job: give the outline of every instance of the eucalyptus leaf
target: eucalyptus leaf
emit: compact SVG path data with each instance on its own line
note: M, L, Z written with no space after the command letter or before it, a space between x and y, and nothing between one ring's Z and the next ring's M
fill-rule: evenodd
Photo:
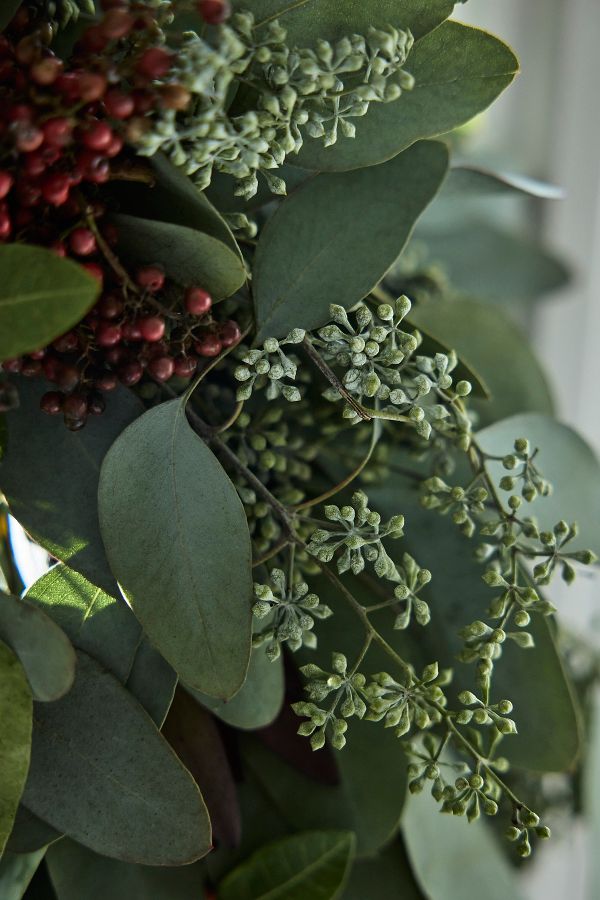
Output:
M60 839L62 835L34 814L21 803L18 809L10 836L5 849L15 854L30 854L42 849Z
M588 824L587 837L588 858L590 862L587 885L587 896L595 897L600 895L600 864L597 853L598 841L600 837L600 698L596 692L592 704L588 751L586 755L583 777L583 811Z
M362 299L383 277L400 253L418 218L440 187L447 169L448 155L444 145L434 142L422 142L384 165L352 173L319 175L302 185L283 202L262 231L256 254L253 275L254 294L259 343L269 336L283 337L294 327L313 329L329 321L329 304L336 303L349 308Z
M0 13L0 29L4 29L10 22L21 4L21 0L4 0Z
M520 194L526 197L547 200L560 200L565 198L565 190L557 186L540 180L517 173L497 171L469 164L455 163L451 168L443 189L444 200L455 197L462 198L466 195L485 196L496 196Z
M527 338L500 308L473 300L459 299L455 300L420 301L413 309L410 316L411 323L440 339L457 352L462 363L476 372L489 390L492 399L483 403L474 397L470 404L477 412L482 425L522 412L529 411L552 414L553 405L549 384Z
M116 594L117 586L108 566L99 530L97 508L97 490L101 462L108 449L124 428L142 412L142 404L130 391L119 389L111 394L106 412L102 416L90 418L84 429L71 433L58 418L40 414L39 402L48 385L25 379L17 379L20 397L20 407L10 413L8 447L0 466L0 487L7 499L11 512L36 542L107 592Z
M0 593L0 637L14 652L22 664L35 699L41 701L50 701L58 699L70 689L74 680L76 660L74 651L69 640L63 631L42 611L26 602L9 595Z
M332 900L339 897L350 868L354 852L354 835L349 832L330 832L323 831L297 834L269 845L256 852L249 860L238 867L225 878L219 887L218 900L298 900Z
M343 3L333 3L329 0L253 0L251 8L256 20L256 29L276 18L287 29L289 41L299 46L310 46L320 38L332 41L354 33L366 34L368 26L382 27L391 23L403 28L409 28L415 37L420 37L435 28L453 12L454 0L379 0L376 5L366 4L361 0L347 0ZM247 0L234 0L233 7L245 11L248 7Z
M177 679L174 671L144 637L140 624L124 601L110 596L64 565L60 564L54 567L28 589L26 599L45 611L69 636L74 645L88 654L114 674L142 705L160 728L171 703Z
M409 797L403 819L403 834L408 856L416 879L428 900L481 900L482 886L480 880L474 876L478 865L485 865L485 895L488 900L522 900L523 895L517 878L482 819L468 824L466 816L459 817L441 814L437 805L428 792Z
M402 900L424 900L424 896L416 882L403 843L398 840L394 842L377 856L361 861L355 862L345 890L343 894L343 900L391 900L398 897Z
M211 829L206 807L194 782L142 708L117 680L90 657L79 651L76 683L64 698L54 703L36 705L30 772L23 798L26 806L50 825L97 852L128 862L162 866L186 865L205 855L211 849Z
M553 495L539 499L531 506L531 512L537 519L541 530L551 530L559 519L579 523L580 535L568 545L569 551L590 547L600 557L600 464L593 450L574 430L550 417L539 414L523 414L506 419L478 432L477 441L487 453L503 456L512 452L515 439L522 437L529 439L533 448L539 448L536 464L554 487ZM496 483L507 473L499 462L489 462L489 471ZM501 496L508 497L507 493L500 490Z
M169 161L163 154L157 154L148 161L155 180L151 186L133 182L124 182L119 185L117 194L121 212L134 214L142 209L144 218L161 221L194 229L212 237L224 244L242 261L241 253L229 226L205 195L197 189L186 175Z
M0 840L0 859L10 834L27 777L30 761L32 722L32 696L23 667L13 652L0 640Z
M148 411L119 437L107 455L102 468L99 490L99 510L102 533L111 567L128 602L153 644L173 667L186 685L223 700L232 697L240 688L246 676L251 648L251 545L245 513L238 494L213 454L191 429L185 416L185 401L173 400Z
M45 848L31 853L23 854L5 853L0 862L0 895L3 900L22 900L33 877L45 854Z
M200 285L210 293L214 300L220 300L233 294L245 283L246 275L244 264L238 252L234 252L227 244L209 234L187 226L129 215L119 214L112 218L118 230L118 251L129 264L141 265L160 264L168 276L180 286Z
M50 250L31 245L9 244L0 247L0 359L4 360L40 349L78 323L95 302L99 292L98 282L80 266L71 260L63 259Z
M71 840L65 839L48 851L46 859L52 884L59 900L105 900L109 897L113 900L182 900L198 900L203 896L204 878L204 865L199 863L175 868L152 867L129 864L102 856Z
M518 71L518 61L509 47L497 38L483 30L448 20L417 42L408 56L405 68L414 76L415 86L393 102L372 104L366 116L358 122L355 138L338 140L336 144L326 148L318 141L307 138L299 154L289 160L304 168L325 171L344 171L378 164L398 154L418 140L444 134L462 125L487 108L512 81ZM396 22L396 16L388 21Z

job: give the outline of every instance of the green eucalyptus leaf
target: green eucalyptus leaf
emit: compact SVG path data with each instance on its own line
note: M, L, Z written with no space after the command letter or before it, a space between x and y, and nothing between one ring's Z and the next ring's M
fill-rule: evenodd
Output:
M21 0L4 0L0 13L0 30L4 29L10 22L17 11L21 4Z
M6 846L7 851L16 854L29 854L45 848L50 844L62 838L61 834L35 815L21 803L18 809L10 836Z
M31 853L21 854L5 853L0 862L0 895L3 900L22 900L28 887L44 856L45 848Z
M0 593L0 637L14 652L20 660L26 674L35 699L41 701L53 701L64 695L71 687L74 679L76 660L74 651L69 640L63 631L42 611L27 602L5 594Z
M60 258L52 251L32 245L9 244L0 247L0 359L4 360L42 348L80 321L94 303L99 293L99 283L79 265L70 260Z
M389 159L419 140L446 133L462 125L487 108L512 81L518 71L518 61L509 47L497 38L485 31L453 21L447 21L417 42L407 59L406 68L415 78L414 89L403 93L399 100L385 104L372 104L365 118L358 122L355 139L339 139L333 146L326 148L318 141L307 138L299 154L291 159L303 168L324 171L342 171L374 165Z
M259 184L257 194L248 200L233 194L237 183L230 176L215 171L209 187L206 192L208 199L224 213L241 212L251 215L257 210L271 203L276 205L280 198L273 194L264 178L259 177ZM314 172L305 170L295 166L285 163L277 169L277 176L283 179L286 185L286 190L288 195L308 179L314 177Z
M244 264L238 252L212 235L188 226L128 215L120 214L112 218L118 229L118 252L132 265L160 264L169 278L184 287L194 284L202 286L218 301L233 294L245 283L246 275Z
M247 677L242 687L234 697L227 701L218 700L190 689L190 693L204 706L221 720L230 726L244 730L252 730L265 727L272 723L280 711L284 696L284 669L282 656L273 662L268 659L263 646L252 651Z
M102 856L71 840L65 839L49 849L46 859L52 884L59 900L105 900L109 897L113 900L172 900L198 900L203 896L204 876L204 865L198 864L173 868L163 868L129 864Z
M461 817L440 814L438 806L426 791L419 795L411 796L407 804L403 820L403 835L409 859L416 879L428 900L480 900L482 892L480 880L474 876L480 865L485 867L485 896L491 900L520 900L523 896L516 876L483 820L467 823L466 815Z
M169 161L163 154L158 154L148 160L156 183L150 186L132 182L122 182L118 188L119 209L124 213L135 214L142 210L144 219L156 220L197 230L214 238L224 244L242 261L241 253L229 226L205 195L197 189L186 175ZM232 180L228 178L228 183L232 185Z
M64 565L58 564L27 589L26 599L45 611L66 633L77 648L85 652L114 674L147 711L158 726L162 725L171 703L177 679L174 671L144 637L140 624L124 601L110 596Z
M128 602L151 641L187 685L217 698L228 699L239 690L246 676L251 648L251 545L245 513L238 494L213 454L191 429L185 416L185 401L173 400L147 412L121 435L107 455L102 468L99 490L99 510L102 533L111 567Z
M590 865L587 887L589 897L594 897L600 895L600 864L597 854L598 840L600 840L600 698L596 692L592 704L588 751L584 762L583 785L583 810L588 828L587 843Z
M391 23L403 28L409 28L415 37L420 37L435 28L451 14L454 6L453 0L378 0L376 5L365 3L361 0L346 0L342 3L333 3L329 0L253 0L251 8L256 20L256 29L276 18L286 28L289 41L298 46L310 46L318 39L336 40L354 33L366 34L369 26L382 27ZM247 0L234 0L233 7L243 11L249 8Z
M90 657L79 650L76 683L65 697L55 703L36 705L30 772L23 798L25 805L46 822L97 852L128 862L162 866L186 865L205 855L211 848L210 822L202 797L191 777L138 703L113 676Z
M437 321L433 319L433 327L429 327L425 316L420 316L421 304L420 302L406 319L406 324L417 328L423 339L419 352L431 357L440 352L447 355L451 349L457 349L451 335L436 327ZM455 382L463 379L469 381L473 387L472 396L489 400L490 392L487 384L482 376L467 360L461 352L458 358L457 366L453 371L453 378Z
M48 386L28 379L18 379L20 407L8 416L9 434L8 448L0 466L0 488L6 496L11 512L32 538L56 558L68 562L71 567L85 575L92 583L113 594L117 593L117 587L108 566L99 530L97 508L97 489L102 459L116 438L143 410L141 403L129 390L121 389L111 393L106 411L102 416L90 418L85 428L75 433L68 430L60 419L40 414L39 401Z
M355 862L344 893L342 900L389 900L396 898L403 900L424 900L424 896L416 883L403 842L395 841L378 855L369 859Z
M565 191L558 186L516 173L504 172L499 172L474 165L457 163L451 167L442 192L444 199L457 198L463 198L468 195L481 196L498 196L519 194L532 198L547 200L559 200L565 198Z
M446 173L448 158L446 146L435 142L422 142L384 165L352 173L319 175L304 184L284 201L262 231L255 258L253 281L259 344L268 336L283 337L294 327L312 329L329 321L329 304L336 303L349 308L362 299L382 278L398 256L410 234L416 221L439 188Z
M431 228L425 222L414 239L425 243L431 261L442 267L454 290L460 293L497 302L533 300L545 294L563 287L569 279L569 271L562 262L538 244L490 224L482 219L457 223L455 212L451 225L445 229Z
M219 886L218 900L278 900L332 900L339 897L350 868L354 852L355 839L351 832L331 832L321 831L297 834L270 844L258 851L247 861L231 872Z
M488 388L491 398L489 402L481 402L474 396L470 404L478 412L480 424L486 424L525 411L552 413L553 404L547 380L527 338L500 308L472 300L461 299L449 301L421 301L411 310L410 322L439 339L456 351L462 363L476 372ZM458 374L458 369L455 375L469 379L468 375Z
M33 705L32 696L23 667L11 649L0 640L0 837L0 859L12 828L26 780L30 762Z
M505 419L477 433L477 440L486 452L496 455L505 455L511 453L515 439L522 437L529 439L533 448L539 448L536 464L544 475L555 487L551 496L538 499L531 507L531 514L535 515L541 530L550 530L561 519L579 524L580 534L568 546L569 551L590 547L600 557L600 463L591 448L574 430L550 417L539 414L524 414ZM490 462L488 470L497 484L506 473L500 463ZM500 490L501 495L506 498L509 494Z
M455 662L462 643L458 633L461 628L484 615L494 595L482 579L484 566L473 558L473 543L466 538L444 517L421 506L413 481L394 473L386 482L385 487L368 488L372 507L386 517L402 512L406 521L404 547L421 565L432 572L433 577L422 596L430 604L432 619L428 627L419 633L419 659L416 667L438 660L441 668L453 668L454 676L448 695L454 699L461 690L473 690L474 666ZM511 699L515 706L514 715L519 734L509 736L502 746L502 752L513 764L535 771L560 771L569 768L578 753L580 736L578 713L547 619L536 616L528 629L534 637L535 647L524 651L507 640L500 660L494 670L494 697ZM384 631L396 647L398 633L391 630L390 614L385 612L373 614L373 623ZM409 455L394 451L391 464L407 469L415 466ZM416 647L410 647L409 658L414 659ZM518 429L512 440L521 435Z

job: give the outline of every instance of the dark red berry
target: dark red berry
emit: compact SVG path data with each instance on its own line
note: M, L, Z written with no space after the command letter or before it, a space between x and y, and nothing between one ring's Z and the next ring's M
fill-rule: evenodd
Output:
M209 312L213 303L211 295L206 291L199 287L189 287L185 293L185 305L187 310L191 315L202 316Z
M21 373L26 377L36 377L42 373L42 363L38 360L33 360L28 358L23 361L21 369Z
M34 125L27 123L21 123L17 126L15 143L18 150L25 153L37 150L43 142L44 138L43 132Z
M88 399L88 412L93 415L100 415L106 410L106 403L103 397L98 392L93 392Z
M22 358L10 358L12 359L7 359L2 362L2 368L4 372L9 373L15 374L20 373L22 365Z
M175 367L173 358L166 356L160 356L151 360L148 365L148 371L155 379L162 382L166 382L173 376Z
M130 360L130 355L125 347L121 345L117 345L106 350L104 357L107 363L111 366L115 367L123 365Z
M11 235L12 231L12 222L9 213L6 211L0 211L0 240L5 240Z
M73 330L57 338L52 344L53 349L60 353L66 353L73 352L79 348L79 339L77 334Z
M82 46L87 50L93 53L101 53L106 47L109 41L102 31L100 25L91 25L84 33L81 40Z
M99 346L107 348L115 346L121 341L122 333L120 326L111 324L106 322L99 323L96 333L96 340Z
M219 355L223 348L221 340L215 335L211 335L209 334L195 342L194 349L197 354L202 357L215 357Z
M8 194L13 186L14 180L11 174L3 170L0 170L0 199L4 199Z
M138 383L141 379L143 375L143 366L138 362L134 361L126 364L119 369L118 375L121 382L126 386L130 387Z
M97 121L89 126L84 132L82 136L82 142L87 148L96 151L102 151L109 145L114 135L114 132L108 123L101 121Z
M68 145L72 140L73 124L67 117L60 116L48 120L41 125L45 144L54 147L63 147Z
M144 77L150 80L158 79L166 75L170 71L172 60L171 54L161 47L150 48L145 50L137 61L136 68L137 72Z
M15 104L9 108L6 114L6 117L9 122L31 123L33 119L34 111L30 105L21 103L22 104Z
M74 365L61 365L59 362L56 367L55 377L49 380L54 380L63 391L71 391L79 384L80 378L79 370Z
M54 86L65 98L69 102L75 102L80 97L80 75L76 72L68 72L60 75L57 79Z
M79 95L82 100L87 103L92 103L102 98L106 92L108 83L106 76L100 73L92 72L81 72L79 75Z
M141 342L143 339L139 323L137 322L126 322L122 327L122 332L123 340L134 342Z
M240 342L241 337L241 331L239 326L234 320L229 320L222 325L219 332L219 336L224 347L230 347Z
M116 389L118 381L116 376L112 373L107 373L102 375L95 380L95 385L99 391L100 390L107 392Z
M78 155L77 162L77 168L83 178L93 183L105 183L110 176L110 165L107 159L99 153L90 150L86 150Z
M30 358L34 360L41 360L45 357L46 353L46 349L45 348L40 350L32 352L29 355Z
M133 27L135 20L133 16L125 9L121 8L113 8L107 12L100 24L100 28L104 36L112 40L117 40L127 35Z
M64 399L62 409L64 415L74 419L82 419L87 415L88 409L88 403L87 398L84 394L74 393Z
M142 339L149 342L154 342L159 341L163 338L165 331L165 320L158 316L140 318L137 323L140 333Z
M114 294L107 294L100 299L96 306L96 308L101 317L105 319L114 319L118 317L123 313L124 307L124 303L118 295Z
M109 145L105 148L104 152L108 158L113 158L117 156L123 149L124 143L123 139L119 135L114 135Z
M61 242L56 242L51 245L50 249L58 256L62 258L66 257L67 251L65 245Z
M63 407L64 395L60 392L52 391L44 394L40 401L40 407L43 412L50 415L56 415L62 412Z
M111 89L106 94L104 98L104 105L108 116L121 120L129 118L133 113L135 109L135 101L132 96L117 89Z
M195 357L187 356L180 356L175 359L174 369L174 373L177 377L184 378L189 378L193 376L197 368L197 360Z
M68 198L71 185L68 174L58 173L54 173L47 176L42 183L42 195L45 201L51 205L59 206L65 203Z
M206 23L212 25L217 25L222 23L230 17L231 13L231 6L228 0L198 0L197 8L199 13Z
M89 262L83 264L83 268L102 285L104 278L104 274L102 269L97 263Z
M96 239L93 232L87 228L82 227L74 229L69 238L69 244L73 252L81 256L87 256L93 254L96 250Z
M163 287L165 279L164 271L156 265L141 267L136 274L136 283L141 287L153 293L159 291Z

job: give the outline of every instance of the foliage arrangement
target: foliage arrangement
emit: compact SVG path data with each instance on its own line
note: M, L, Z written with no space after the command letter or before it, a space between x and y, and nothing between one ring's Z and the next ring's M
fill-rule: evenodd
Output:
M534 299L564 279L562 266L545 252L462 215L462 205L483 195L550 196L545 187L450 162L454 131L490 105L519 69L512 50L492 35L451 20L453 0L384 0L380 3L198 0L33 0L5 4L0 14L0 407L1 572L0 623L0 892L3 897L224 899L474 897L479 866L492 898L519 895L512 868L548 838L555 810L576 804L584 688L589 689L561 648L550 586L555 576L568 585L596 560L600 470L588 446L554 418L547 383L528 345L502 306ZM10 514L50 556L52 565L34 584L24 584L8 526ZM559 797L549 789L545 773L561 773Z

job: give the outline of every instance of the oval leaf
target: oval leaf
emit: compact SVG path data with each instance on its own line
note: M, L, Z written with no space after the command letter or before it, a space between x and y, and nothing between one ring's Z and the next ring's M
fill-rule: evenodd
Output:
M159 868L128 864L96 854L71 840L64 839L49 850L46 857L50 878L58 900L115 900L188 900L200 900L203 896L204 873L202 864L173 868Z
M0 592L0 638L11 647L20 660L24 668L35 699L42 701L53 701L64 695L71 687L74 679L76 660L74 651L69 640L63 631L45 613L26 602Z
M9 839L6 846L7 851L17 854L28 854L44 848L62 837L61 833L52 828L36 816L22 804L20 803Z
M262 231L255 258L253 281L259 344L268 336L283 337L294 327L312 329L329 321L329 304L336 303L349 308L363 298L380 281L401 251L417 219L439 189L447 169L448 155L444 144L423 141L385 165L347 174L319 175L304 184L283 202Z
M318 141L307 139L298 155L289 159L304 168L322 171L343 171L374 165L389 159L419 140L446 133L465 123L488 107L513 80L518 71L518 61L509 47L497 38L485 31L453 21L447 21L417 42L407 59L406 68L415 78L414 88L402 94L399 100L387 104L373 103L365 118L358 121L355 138L338 140L333 146L326 148ZM398 22L397 16L387 21Z
M537 199L552 200L564 199L566 195L564 190L558 186L516 173L498 172L477 166L457 164L451 168L443 190L444 197L462 197L466 195L483 196L492 196L510 194L519 194Z
M60 258L53 251L30 245L11 244L0 247L0 361L40 349L78 323L95 302L99 292L99 283L80 266L69 260Z
M27 807L53 827L100 853L122 860L150 865L185 865L205 855L211 848L210 822L203 800L194 782L147 715L120 683L89 656L79 651L76 681L72 689L61 701L36 706L30 773L23 798Z
M21 900L24 896L27 889L45 854L45 848L32 853L20 854L6 853L0 861L0 895L3 900Z
M139 400L130 391L120 389L110 395L107 409L103 416L91 417L85 428L75 433L65 428L61 420L40 414L39 402L48 385L18 378L20 408L10 413L8 449L0 465L0 487L7 499L11 512L30 535L50 553L83 574L92 582L110 593L117 593L118 589L109 569L98 525L97 492L101 462L108 449L124 428L140 414L143 408Z
M171 703L177 679L174 671L144 637L140 624L124 601L110 596L64 565L58 564L29 588L25 598L45 611L67 634L75 647L85 652L114 674L142 705L160 728Z
M357 861L353 866L348 886L343 894L343 900L391 900L395 898L403 900L426 900L416 882L403 844L399 841L395 841L379 855L363 861Z
M171 279L180 285L198 284L207 290L216 301L231 295L243 285L246 279L245 268L241 257L223 242L210 235L189 227L162 221L141 218L128 215L118 215L113 218L119 233L118 245L120 254L135 265L160 264Z
M522 896L517 879L483 820L468 823L465 816L460 817L440 814L438 806L426 791L419 795L411 796L407 804L403 820L403 833L408 856L415 876L425 895L432 900L481 900L481 881L474 877L474 866L485 860L485 896L491 900L521 900Z
M154 645L176 670L184 683L211 696L227 699L239 690L247 672L251 642L251 545L245 513L237 492L213 454L188 426L183 402L175 400L151 409L120 436L107 455L102 468L99 490L99 510L102 533L111 567L131 607Z
M0 641L0 837L0 858L10 834L27 777L30 761L32 725L32 695L23 669L18 659L8 647Z
M298 834L271 844L258 851L246 862L231 872L219 886L218 900L299 900L332 900L340 895L351 865L354 852L354 835L349 832L329 832L323 831Z

